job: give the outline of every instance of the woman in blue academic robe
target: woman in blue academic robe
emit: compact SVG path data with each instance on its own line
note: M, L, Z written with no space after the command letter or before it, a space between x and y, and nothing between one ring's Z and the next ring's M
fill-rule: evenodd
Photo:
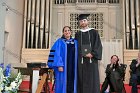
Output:
M63 36L56 41L52 47L50 51L49 57L48 60L48 65L49 67L54 69L55 75L55 93L78 93L76 92L77 80L77 41L71 37L71 28L69 26L65 26L63 29Z

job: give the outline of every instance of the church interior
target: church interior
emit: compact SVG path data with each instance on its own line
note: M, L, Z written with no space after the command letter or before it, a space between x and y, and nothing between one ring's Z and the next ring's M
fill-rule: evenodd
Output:
M110 57L117 54L120 60L119 62L127 65L124 82L127 86L129 84L130 76L130 64L133 59L137 58L138 53L140 50L140 0L0 0L0 63L4 63L4 65L11 64L13 73L17 73L21 69L26 68L33 63L43 63L40 65L46 64L48 59L49 53L52 46L57 39L62 36L62 30L64 26L70 26L72 29L72 37L74 37L75 33L79 31L78 22L77 18L79 14L86 14L86 13L90 14L89 19L89 27L94 28L97 30L100 36L103 48L102 60L99 61L100 84L102 84L105 78L105 71L106 67L110 62ZM34 69L33 72L31 71L33 77L29 77L29 74L24 76L23 81L27 81L34 80L31 87L40 91L43 85L36 83L40 77L39 76L41 69ZM53 71L47 69L49 77L49 82L54 82L53 77ZM48 77L47 75L43 74L42 76L43 80L39 82L46 82L44 78ZM32 88L32 93L39 93L41 92L36 92ZM31 72L28 68L26 72Z

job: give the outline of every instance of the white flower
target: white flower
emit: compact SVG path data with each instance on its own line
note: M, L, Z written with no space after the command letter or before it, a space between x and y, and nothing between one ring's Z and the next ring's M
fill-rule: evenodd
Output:
M2 85L1 87L0 85L0 93L1 93L1 92L3 89Z
M6 85L5 90L5 91L9 91L12 90L12 87L7 87Z
M13 90L17 85L17 84L14 80L10 85L12 88Z

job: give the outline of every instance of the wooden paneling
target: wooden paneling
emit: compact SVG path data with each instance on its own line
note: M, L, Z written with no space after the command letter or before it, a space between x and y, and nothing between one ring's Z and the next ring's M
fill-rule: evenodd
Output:
M50 50L48 49L22 49L22 58L21 62L23 63L34 62L47 62L48 57Z

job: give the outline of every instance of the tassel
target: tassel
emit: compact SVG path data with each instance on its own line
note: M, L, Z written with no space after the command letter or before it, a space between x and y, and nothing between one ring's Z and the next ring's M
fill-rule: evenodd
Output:
M90 59L90 63L92 63L91 57Z
M83 64L83 56L82 59L81 64Z

